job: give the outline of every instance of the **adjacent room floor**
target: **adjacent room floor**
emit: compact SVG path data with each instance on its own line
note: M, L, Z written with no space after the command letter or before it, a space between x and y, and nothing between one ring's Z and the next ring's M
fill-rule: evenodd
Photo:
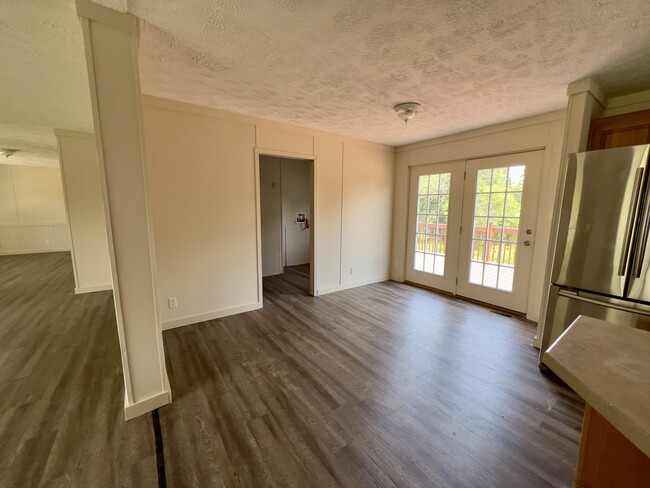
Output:
M530 346L534 330L528 323L492 313L484 308L397 283L381 283L315 298L309 296L306 268L297 267L280 276L264 279L264 309L164 332L173 403L159 410L168 486L409 486L554 487L571 485L578 448L583 404L571 391L538 373L537 351ZM9 486L156 486L156 462L151 418L147 415L128 422L122 420L123 389L111 296L108 292L74 296L70 260L67 254L0 257L0 479Z
M153 430L150 415L127 422L123 420L124 392L116 325L111 292L100 292L75 296L71 259L69 253L0 256L0 487L84 487L115 486L158 487Z

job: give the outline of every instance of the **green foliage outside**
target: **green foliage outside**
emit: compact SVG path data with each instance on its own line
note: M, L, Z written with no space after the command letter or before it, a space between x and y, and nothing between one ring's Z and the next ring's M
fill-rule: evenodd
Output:
M501 168L478 170L477 177L474 228L472 258L476 260L491 262L501 261L501 264L514 265L516 254L516 245L520 221L525 165ZM416 246L416 251L445 254L451 179L451 173L420 176L418 183L419 187ZM485 239L493 241L503 241L486 243Z

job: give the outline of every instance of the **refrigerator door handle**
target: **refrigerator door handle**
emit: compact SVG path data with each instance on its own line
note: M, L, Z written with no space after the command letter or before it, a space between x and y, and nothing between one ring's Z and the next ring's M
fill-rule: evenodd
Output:
M579 295L574 292L563 290L558 291L558 295L575 300L593 304L602 306L608 308L619 310L645 316L650 316L650 311L647 311L621 305L615 303L611 303L585 297Z
M646 193L645 198L641 222L642 226L637 235L641 239L637 242L635 259L634 261L633 276L640 279L647 245L650 223L650 194Z
M624 241L619 263L618 276L624 276L626 271L628 260L634 220L635 220L636 208L640 192L643 173L643 168L638 168L636 171L632 196L630 202L624 236Z

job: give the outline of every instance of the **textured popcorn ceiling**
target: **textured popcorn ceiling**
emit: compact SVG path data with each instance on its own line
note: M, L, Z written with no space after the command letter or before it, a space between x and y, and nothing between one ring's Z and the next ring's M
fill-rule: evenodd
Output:
M611 96L650 88L650 2L646 0L415 0L409 1L343 0L100 0L119 10L127 9L145 20L141 42L141 76L144 93L297 124L394 145L425 139L566 107L566 84L592 75ZM406 127L391 110L395 103L416 100L426 110Z
M141 80L145 93L396 145L452 133L566 107L566 84L592 75L611 96L650 88L650 3L646 0L423 0L382 2L377 0L95 0L118 11L128 11L144 19L141 47ZM93 130L80 27L72 0L6 0L0 12L0 147L21 148L21 152L7 159L0 157L0 164L57 164L56 142L51 129ZM394 114L392 106L405 101L421 102L425 111L406 127Z
M9 158L0 157L1 164L58 165L58 154L53 128L92 131L92 117L81 30L73 0L3 0L0 10L0 146L21 150Z

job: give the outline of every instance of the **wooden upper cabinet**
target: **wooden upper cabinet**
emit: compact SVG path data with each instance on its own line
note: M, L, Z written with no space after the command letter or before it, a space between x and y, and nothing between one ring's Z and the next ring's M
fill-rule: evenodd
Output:
M650 143L650 110L646 110L637 112L591 120L587 150L594 150L635 145Z

